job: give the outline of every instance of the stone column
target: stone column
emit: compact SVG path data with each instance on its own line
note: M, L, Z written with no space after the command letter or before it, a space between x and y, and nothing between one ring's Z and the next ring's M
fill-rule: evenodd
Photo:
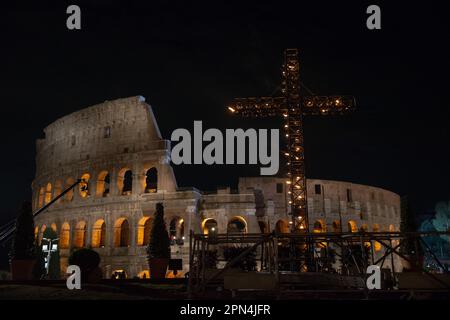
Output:
M113 167L110 173L110 194L111 196L115 196L119 195L119 192L117 184L118 180L118 169L115 167Z
M143 192L141 183L142 175L142 165L137 161L132 164L132 175L133 179L132 184L132 194L137 195L142 194Z

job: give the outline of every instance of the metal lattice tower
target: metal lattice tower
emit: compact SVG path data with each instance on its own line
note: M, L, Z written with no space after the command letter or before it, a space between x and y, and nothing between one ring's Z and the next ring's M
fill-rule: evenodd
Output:
M355 99L351 96L302 96L300 90L300 67L297 49L286 49L284 55L284 62L282 69L281 97L262 97L240 98L235 99L227 108L233 113L245 117L267 117L280 116L285 120L284 129L287 147L284 153L286 160L286 168L290 210L292 219L291 232L309 232L309 225L307 207L307 195L305 171L303 116L308 115L328 115L341 114L353 110L355 106Z

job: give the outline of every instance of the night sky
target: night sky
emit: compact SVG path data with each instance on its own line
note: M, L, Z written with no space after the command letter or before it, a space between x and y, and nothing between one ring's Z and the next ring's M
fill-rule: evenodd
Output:
M438 200L450 200L450 149L449 84L450 58L448 10L440 3L427 1L420 5L397 1L395 5L379 2L317 1L300 2L226 1L193 2L155 1L74 1L67 3L60 1L35 1L29 4L2 5L0 21L1 105L1 195L0 222L10 221L22 200L29 199L34 172L35 140L43 137L43 128L60 117L93 104L122 97L142 95L152 106L163 135L167 140L176 127L192 130L193 120L203 120L203 128L278 128L278 120L249 121L233 118L226 113L225 105L235 97L270 95L280 83L280 69L284 48L300 48L302 82L315 94L351 94L357 98L358 111L348 116L307 118L305 124L307 176L311 178L336 179L386 188L402 195L409 195L418 213L431 211ZM175 171L179 186L195 186L204 190L212 190L218 185L236 186L238 176L258 175L260 166L176 166ZM82 12L82 30L70 32L66 27L66 7L70 4L79 4ZM373 31L366 29L366 7L371 4L381 5L382 29Z

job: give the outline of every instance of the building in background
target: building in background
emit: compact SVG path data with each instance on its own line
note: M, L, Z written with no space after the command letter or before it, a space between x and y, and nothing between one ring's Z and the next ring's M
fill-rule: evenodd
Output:
M156 203L163 202L165 209L165 218L172 241L172 258L183 258L183 272L177 274L181 276L188 270L189 232L204 233L216 232L221 233L233 232L252 233L277 231L288 232L290 218L287 214L287 192L284 179L273 177L240 178L238 191L223 188L214 193L202 192L194 188L178 188L170 162L170 142L162 138L151 108L142 97L138 96L101 103L62 117L45 128L45 138L37 141L36 175L32 184L33 206L36 211L80 178L87 182L80 185L36 218L35 236L40 240L45 229L51 227L59 234L62 270L66 267L71 250L89 246L100 254L104 276L108 278L115 273L125 274L129 277L148 277L146 249L150 236L151 224ZM367 231L399 231L400 219L400 199L397 194L379 188L345 182L313 179L308 179L307 183L310 230L314 232ZM381 255L383 249L380 243L374 243L374 253Z

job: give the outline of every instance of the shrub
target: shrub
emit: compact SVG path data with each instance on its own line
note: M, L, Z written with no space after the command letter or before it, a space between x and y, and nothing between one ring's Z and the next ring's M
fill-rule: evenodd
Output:
M100 262L100 257L98 253L91 249L83 248L73 252L69 258L69 265L76 265L80 267L81 273L81 277L82 281L88 280L90 274L94 271L98 270Z
M162 203L157 203L152 226L151 235L150 241L147 249L148 259L157 258L163 258L170 259L170 240L164 220L164 208Z
M10 258L20 260L33 260L35 257L35 253L34 242L35 238L34 233L34 220L31 205L31 203L27 201L23 202L18 214L16 221L16 229L14 234L13 241L10 253Z

